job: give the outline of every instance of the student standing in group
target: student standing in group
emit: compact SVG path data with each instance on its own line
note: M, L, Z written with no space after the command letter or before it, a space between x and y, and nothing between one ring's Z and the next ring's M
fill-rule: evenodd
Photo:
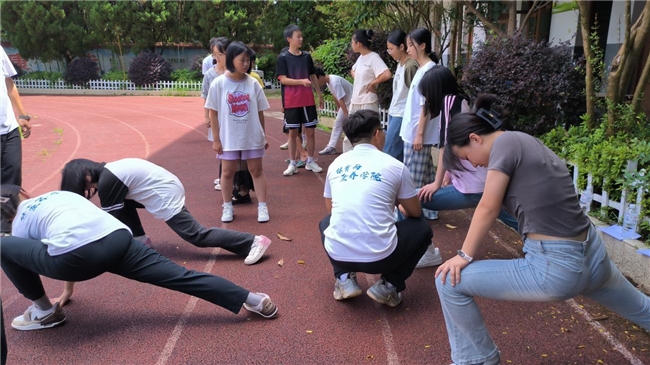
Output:
M351 41L351 47L354 52L360 54L352 68L350 73L354 80L353 85L353 89L349 113L365 109L379 112L379 101L377 93L378 85L391 79L391 73L387 66L378 54L371 50L371 42L374 31L363 29L354 32ZM345 138L343 144L343 153L349 151L352 147L348 139Z
M232 203L232 190L234 175L237 170L238 160L245 160L253 181L258 200L258 222L266 222L270 219L266 202L267 184L264 174L262 160L268 145L265 136L264 111L270 107L263 90L258 82L247 73L250 67L250 57L249 50L242 42L231 42L226 52L226 73L212 82L206 103L206 108L210 109L210 119L215 141L213 147L222 161L222 187L223 205L222 222L231 222L234 218L234 211Z
M609 257L597 230L580 208L571 176L564 162L539 140L525 133L501 130L506 114L494 95L479 95L475 103L476 112L455 115L448 127L445 150L445 165L449 171L463 171L461 161L465 160L475 167L487 167L488 171L483 195L475 211L466 237L458 254L445 262L436 270L436 287L442 307L451 348L451 357L455 364L500 364L499 351L488 331L474 298L479 297L500 300L531 302L547 302L562 301L581 295L603 305L644 329L650 332L650 298L634 287L621 273ZM502 207L518 219L519 232L524 241L524 258L506 260L475 260L480 242L484 239Z
M225 53L227 48L230 43L230 40L224 37L210 39L211 56L208 57L214 61L210 68L204 72L202 87L201 97L205 100L207 97L210 86L213 80L225 73ZM209 109L204 107L204 120L205 124L208 129L208 135L207 139L211 142L214 141L210 124L209 115ZM221 190L220 178L222 169L220 161L219 163L219 177L214 180L215 190Z
M1 265L5 274L18 290L23 295L33 303L24 313L13 320L12 327L18 330L37 330L53 327L65 323L66 317L61 308L72 296L75 281L86 281L108 272L141 282L192 295L237 313L243 307L266 318L274 318L277 314L277 308L267 294L250 292L227 280L211 274L187 270L134 239L128 227L81 196L67 191L54 191L31 199L26 192L14 185L2 185L0 205L3 221L12 222L12 235L0 239ZM62 296L53 305L46 294L39 275L67 282Z
M438 131L439 117L431 117L424 106L426 101L419 90L419 83L425 73L437 64L437 56L431 50L431 32L424 28L419 28L412 31L407 38L407 51L410 57L416 60L419 66L410 86L404 112L400 135L404 143L404 163L409 169L413 178L416 188L420 188L434 180L435 170L431 153L433 146L439 143L439 135ZM437 212L426 209L422 211L426 219L437 219Z
M330 139L327 145L323 150L318 153L321 155L330 155L337 154L336 145L340 138L342 133L342 123L348 116L353 87L351 83L342 77L337 75L326 75L323 69L316 67L316 74L319 87L326 85L333 97L337 111L336 119L335 119L331 134Z
M386 141L383 151L397 159L403 163L404 144L399 134L401 129L402 121L409 90L412 80L418 68L417 62L408 56L406 42L406 34L400 30L395 30L388 35L387 42L387 52L397 63L397 67L393 79L393 95L389 109L389 115L388 126L386 134Z
M77 193L89 199L97 193L101 207L129 227L135 239L151 246L151 240L145 233L136 208L144 208L158 219L162 220L183 239L198 247L220 247L235 254L246 257L244 263L250 265L258 262L272 241L268 237L218 228L205 228L192 216L185 206L185 190L178 177L165 169L146 160L134 158L128 158L108 163L100 163L85 159L75 159L65 165L62 174L61 190Z
M319 101L319 107L322 108L324 103L320 89L316 87L317 83L314 64L310 54L301 50L303 39L302 32L298 26L290 25L284 29L284 37L289 44L289 49L278 56L276 68L276 73L283 86L282 91L286 126L289 130L289 167L283 172L283 176L290 176L298 172L296 156L296 147L299 128L303 128L307 138L307 161L304 169L315 172L322 172L322 168L314 161L315 137L315 129L318 123L318 118L313 93L315 87Z

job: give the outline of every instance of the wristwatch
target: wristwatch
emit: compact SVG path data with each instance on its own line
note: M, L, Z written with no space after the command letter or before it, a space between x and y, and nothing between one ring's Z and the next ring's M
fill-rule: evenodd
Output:
M473 257L470 256L466 254L461 250L458 250L457 252L458 256L459 256L464 259L470 263L473 261Z
M27 120L25 121L30 121L31 118L30 115L21 115L20 114L19 119Z

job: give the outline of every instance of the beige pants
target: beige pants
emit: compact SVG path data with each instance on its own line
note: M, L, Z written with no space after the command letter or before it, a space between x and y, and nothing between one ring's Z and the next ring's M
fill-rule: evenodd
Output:
M375 111L379 112L378 100L377 102L365 104L356 104L352 103L349 108L348 113L351 114L360 110L364 110L366 109ZM343 153L347 152L352 150L352 146L346 135L344 138L342 145Z

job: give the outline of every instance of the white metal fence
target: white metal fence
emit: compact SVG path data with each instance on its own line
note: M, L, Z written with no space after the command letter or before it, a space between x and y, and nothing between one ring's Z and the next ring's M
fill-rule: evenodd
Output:
M83 86L71 85L66 83L60 79L56 81L28 79L16 79L15 83L18 88L33 89L79 89L102 90L155 90L153 91L167 90L201 91L203 82L160 81L155 84L138 87L132 82L128 80L90 80L87 86ZM278 89L280 85L278 80L264 80L267 89Z
M324 109L320 110L321 114L330 117L335 118L337 114L338 110L337 110L334 101L324 101ZM385 130L388 125L389 115L387 109L380 108L379 110L380 120Z

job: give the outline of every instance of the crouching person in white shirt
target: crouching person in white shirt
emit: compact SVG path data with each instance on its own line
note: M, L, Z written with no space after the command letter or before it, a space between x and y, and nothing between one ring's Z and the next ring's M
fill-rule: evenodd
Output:
M431 242L433 233L427 222L421 217L421 208L409 170L399 161L382 152L385 136L377 111L362 110L352 114L343 123L343 131L354 147L352 151L338 157L329 167L324 192L326 206L330 214L321 221L319 226L324 247L332 264L336 281L333 295L337 301L360 295L362 291L356 280L356 272L382 275L366 293L375 301L393 307L401 303L406 280L412 273ZM401 204L407 215L406 219L396 223L393 212L397 204Z
M185 293L207 301L236 313L243 307L266 318L274 318L277 314L277 308L267 294L253 293L223 278L206 273L189 270L173 262L135 239L127 226L83 197L71 192L55 191L31 198L16 185L1 185L1 218L4 223L12 223L12 236L0 238L1 266L7 277L25 297L33 302L24 314L15 318L12 323L13 328L19 330L36 330L57 326L67 320L60 307L71 297L73 286L72 282L88 280L108 272L130 279ZM45 292L39 275L59 280L67 281L64 293L55 304L51 303Z

